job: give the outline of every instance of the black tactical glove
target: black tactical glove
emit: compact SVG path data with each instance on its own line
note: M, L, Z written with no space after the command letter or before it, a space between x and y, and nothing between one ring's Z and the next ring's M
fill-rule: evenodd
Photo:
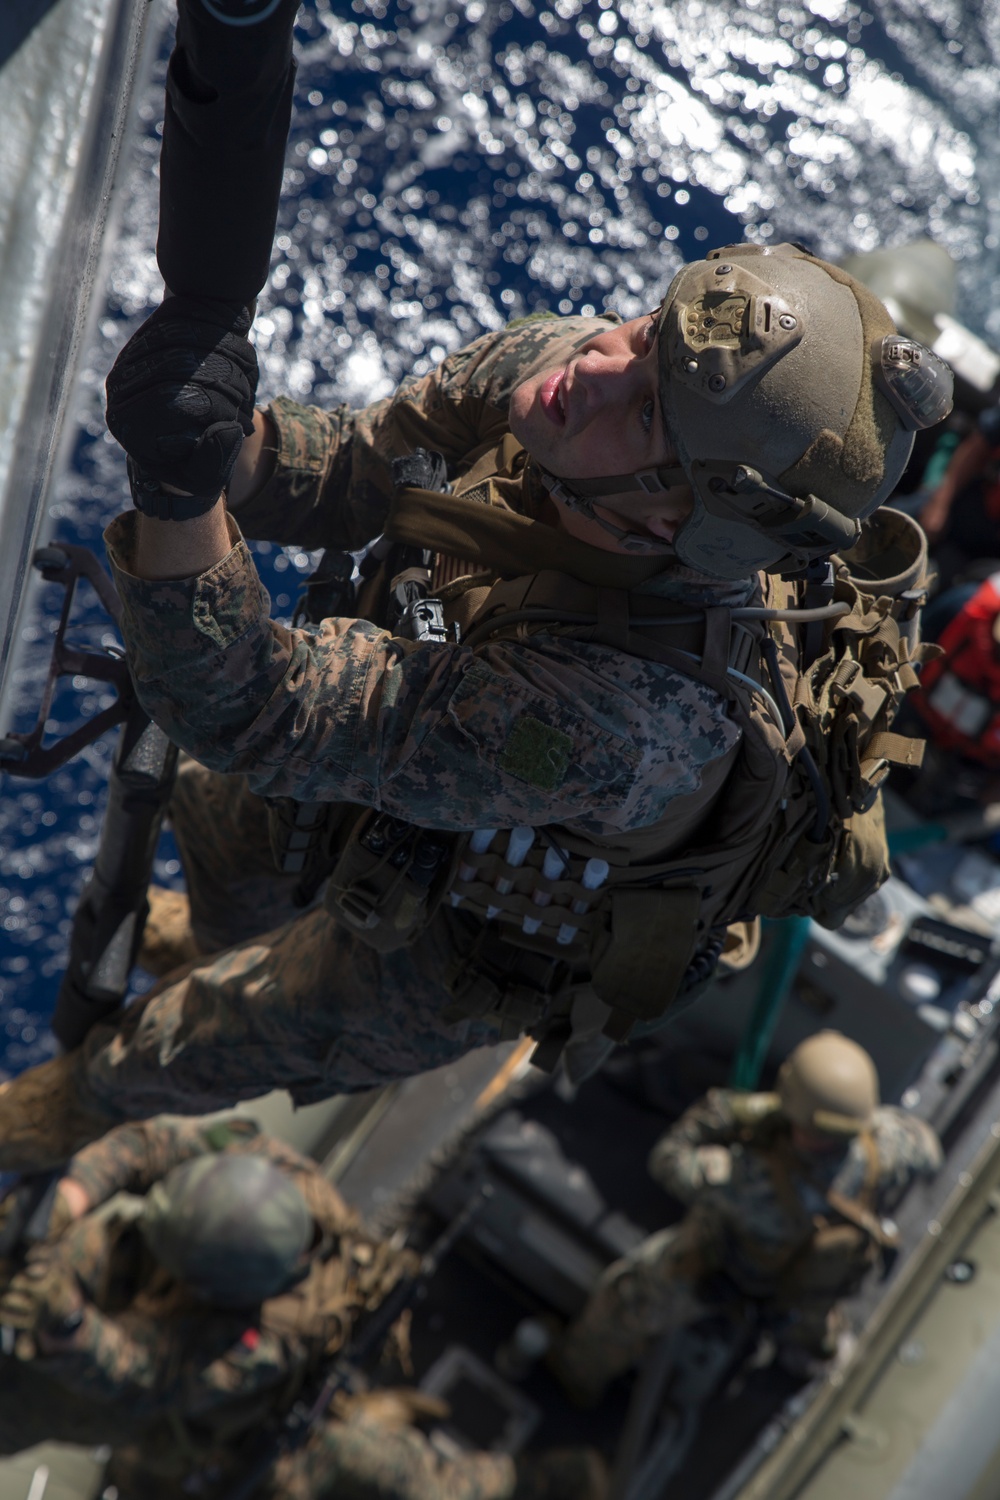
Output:
M252 319L247 309L236 304L177 296L167 299L139 328L121 351L107 379L107 425L129 456L129 474L134 502L140 511L166 519L186 519L208 511L228 482L245 435L251 434L258 370L255 351L246 338ZM180 496L168 493L163 484L187 492Z

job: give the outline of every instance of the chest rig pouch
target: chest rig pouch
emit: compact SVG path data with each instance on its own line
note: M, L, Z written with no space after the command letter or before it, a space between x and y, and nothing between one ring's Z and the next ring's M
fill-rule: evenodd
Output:
M376 951L389 952L409 944L423 931L437 910L447 890L458 854L454 835L420 828L391 816L365 810L350 826L328 880L324 902L332 917L355 930Z

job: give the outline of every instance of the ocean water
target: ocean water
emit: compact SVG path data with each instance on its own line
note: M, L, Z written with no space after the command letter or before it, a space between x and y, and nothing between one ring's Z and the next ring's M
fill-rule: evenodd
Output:
M298 92L271 275L256 321L262 402L281 392L316 403L362 405L484 332L531 311L638 313L654 306L680 263L721 242L798 239L829 259L930 234L957 262L962 320L1000 344L1000 305L993 295L1000 244L1000 164L994 129L1000 93L1000 8L967 0L812 0L812 4L721 0L554 0L550 9L529 0L306 1L300 13ZM52 1050L47 1024L64 964L73 908L95 853L112 744L100 741L44 783L5 778L0 789L0 1074L16 1072ZM142 99L103 309L77 385L71 462L53 492L47 536L101 549L101 529L127 502L124 460L102 426L102 380L123 340L161 298L153 254L162 85L171 27L170 9L157 0L163 39L155 74ZM33 722L61 595L48 585L23 633L15 728ZM287 616L314 559L298 549L255 548L276 615ZM58 694L48 726L56 735L104 705L101 686L78 680ZM116 634L91 601L82 600L73 638L112 646ZM176 851L164 835L155 878L178 883Z

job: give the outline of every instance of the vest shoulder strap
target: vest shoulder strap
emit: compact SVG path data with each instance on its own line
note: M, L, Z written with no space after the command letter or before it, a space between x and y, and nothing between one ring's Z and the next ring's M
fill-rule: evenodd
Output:
M884 1224L874 1211L880 1168L878 1149L874 1134L870 1129L866 1129L858 1136L865 1156L865 1176L856 1199L831 1189L826 1193L827 1202L837 1215L865 1232L883 1249L897 1249L899 1244L898 1233Z
M759 642L764 630L734 620L727 606L692 604L604 584L595 584L555 569L545 568L533 573L495 583L473 619L463 641L473 647L489 637L531 634L550 630L606 645L621 652L660 662L713 688L724 699L743 703L762 687ZM785 738L779 715L774 714L776 731ZM798 738L794 731L789 753L794 756ZM761 702L774 703L766 691Z
M558 529L498 505L479 503L463 494L447 494L410 487L396 491L385 527L386 538L462 558L510 577L532 573L540 569L558 569L587 583L629 589L664 570L664 557L615 554L593 546Z

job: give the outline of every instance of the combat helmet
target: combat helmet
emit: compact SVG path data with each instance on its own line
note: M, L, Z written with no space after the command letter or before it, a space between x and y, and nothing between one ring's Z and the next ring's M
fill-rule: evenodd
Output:
M247 1307L281 1293L302 1277L306 1264L303 1258L314 1240L315 1226L304 1199L292 1178L262 1157L224 1154L198 1158L175 1168L149 1191L140 1223L147 1245L158 1262L206 1301L220 1306Z
M869 1127L879 1103L878 1073L869 1054L855 1042L833 1030L823 1030L806 1039L789 1054L779 1071L776 1088L784 1115L801 1128L829 1135L852 1136Z
M683 483L693 491L693 512L678 527L672 547L681 560L702 573L731 580L757 571L796 571L813 558L851 549L860 535L860 522L892 494L908 462L916 430L936 424L951 410L953 380L947 366L926 347L900 334L879 298L846 272L791 244L768 246L730 245L680 269L659 309L660 399L667 432L679 463L630 475L560 481L561 498L593 517L593 500L626 517L653 496ZM626 548L648 547L648 539L607 525Z

